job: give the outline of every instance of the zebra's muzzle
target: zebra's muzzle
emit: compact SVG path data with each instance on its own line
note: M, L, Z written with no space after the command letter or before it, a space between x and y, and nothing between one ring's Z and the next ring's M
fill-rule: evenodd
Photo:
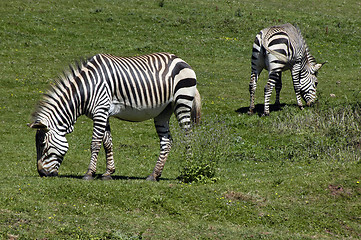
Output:
M41 169L39 170L38 171L38 172L41 178L42 177L54 177L58 176L58 172L57 171L51 172L50 173L44 170L45 169Z
M41 160L39 160L37 166L38 172L41 178L42 177L53 177L58 176L58 171L56 170L50 172L44 169Z
M314 101L309 101L306 103L308 107L312 106L314 103Z

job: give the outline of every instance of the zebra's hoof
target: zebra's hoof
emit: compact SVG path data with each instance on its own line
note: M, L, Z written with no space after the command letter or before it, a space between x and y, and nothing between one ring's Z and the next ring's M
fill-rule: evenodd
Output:
M253 115L254 114L253 110L250 110L246 113L249 115Z
M92 180L95 178L93 176L89 174L85 174L82 179L85 180Z
M159 181L159 177L156 177L152 174L150 175L145 179L148 181Z
M266 117L270 115L269 113L264 113L263 112L262 117Z
M101 178L101 180L112 180L112 179L111 175L103 175Z

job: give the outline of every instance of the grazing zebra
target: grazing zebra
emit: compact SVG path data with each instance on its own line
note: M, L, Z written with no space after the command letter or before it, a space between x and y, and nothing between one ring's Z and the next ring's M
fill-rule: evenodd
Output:
M106 54L98 54L80 64L70 67L70 71L62 76L43 97L33 115L33 122L28 126L37 129L36 138L37 160L37 166L40 176L57 176L59 168L68 149L68 145L65 135L72 132L74 124L80 115L85 115L93 120L93 132L91 146L91 159L88 170L82 179L93 179L96 169L97 158L102 142L106 153L106 172L102 175L102 179L111 179L111 175L115 170L113 158L113 151L109 120L110 115L122 120L137 122L153 118L157 133L160 140L160 152L158 160L151 175L146 180L159 180L171 146L171 137L169 129L169 120L173 111L181 128L188 132L193 122L198 124L200 117L200 96L196 87L196 75L189 65L181 59L172 54L166 53L155 53L148 55L133 57L118 57Z
M249 83L250 103L249 114L252 114L255 107L254 102L254 96L259 75L264 68L269 71L269 78L264 90L265 99L264 110L264 115L269 115L269 102L273 87L276 86L276 98L275 105L279 106L280 103L279 98L282 86L281 77L281 73L287 70L291 71L292 78L298 106L303 109L301 97L303 98L309 107L313 103L316 97L317 77L317 73L323 64L317 64L314 57L310 53L305 41L303 38L299 29L290 24L270 27L262 30L257 34L253 45L251 67L252 68L250 84Z

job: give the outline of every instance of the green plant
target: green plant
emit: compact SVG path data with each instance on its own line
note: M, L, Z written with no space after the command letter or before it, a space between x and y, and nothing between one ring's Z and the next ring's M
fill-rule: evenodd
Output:
M212 183L217 181L218 179L219 178L215 177L217 164L213 161L208 160L208 162L202 159L202 163L196 160L187 160L181 172L181 175L177 178L183 183Z
M200 126L198 126L188 135L181 137L182 139L181 144L186 146L186 150L181 154L183 159L185 159L180 175L178 178L181 182L186 183L200 182L201 183L210 183L215 182L220 178L216 176L219 162L227 157L228 148L230 147L228 137L227 128L224 121L216 115L212 115L209 119L202 122ZM180 143L176 146L180 147ZM184 147L180 148L184 149Z

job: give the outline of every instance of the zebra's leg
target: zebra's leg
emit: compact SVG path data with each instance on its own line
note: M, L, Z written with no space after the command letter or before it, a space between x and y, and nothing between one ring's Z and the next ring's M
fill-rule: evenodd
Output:
M113 148L111 132L110 128L109 119L108 119L103 138L103 146L105 150L106 156L106 171L102 176L102 180L108 180L112 179L111 176L115 171L114 161L113 154Z
M302 110L305 108L303 106L301 93L299 84L297 83L298 84L294 84L294 88L296 95L297 104L301 111Z
M264 48L262 46L262 34L261 32L257 34L253 44L252 50L251 67L252 70L251 75L251 79L249 84L250 100L250 107L248 113L249 114L253 114L254 112L255 105L254 100L255 96L256 86L258 79L258 78L265 66Z
M303 110L302 98L301 93L301 88L299 76L300 75L299 73L301 68L301 64L299 63L298 63L294 65L291 71L292 79L293 80L294 90L296 94L296 98L298 107L302 110Z
M95 139L93 139L91 145L91 159L87 172L83 177L83 180L93 180L96 172L96 166L99 150L100 152L101 144L101 140Z
M100 150L103 137L105 133L105 130L107 122L107 117L106 115L102 115L100 116L94 116L93 119L93 133L91 145L91 159L87 172L83 177L84 180L90 180L94 179L94 176L96 172L96 165L98 157L98 154Z
M265 87L264 92L265 102L264 107L264 111L263 116L268 116L270 112L269 111L269 105L270 99L272 92L273 89L277 82L279 78L279 72L275 72L271 71L269 73L269 79Z
M276 89L276 94L275 107L278 108L280 107L280 94L282 87L282 82L281 77L282 73L280 71L279 76L279 78L277 82L276 80L275 91Z
M249 85L250 99L250 107L248 113L250 115L254 113L255 105L254 101L257 83L259 76L265 66L265 60L263 54L263 52L259 45L258 45L260 40L256 40L253 46L252 58L251 65L252 72L251 73L251 77Z
M254 103L255 93L257 84L258 76L259 74L253 71L252 71L251 75L251 79L249 84L250 100L250 107L248 113L250 115L254 113L255 104Z
M156 130L160 140L160 153L156 164L154 168L152 173L148 176L146 180L151 181L159 181L159 179L161 175L166 161L171 148L172 140L169 128L169 120L172 113L171 109L171 105L169 105L160 115L155 118L154 119Z

